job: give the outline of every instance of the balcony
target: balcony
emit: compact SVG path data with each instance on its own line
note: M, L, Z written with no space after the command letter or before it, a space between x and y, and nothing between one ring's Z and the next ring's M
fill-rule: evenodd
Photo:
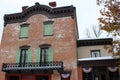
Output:
M57 70L58 71L62 71L63 69L63 62L61 61L56 61L52 62L43 62L39 63L41 62L36 62L22 63L3 63L2 70L2 71L6 72L10 72L8 73L12 72L16 72L19 73L17 72L21 73L24 72L22 73L27 72L33 72L31 73L35 72L40 71L38 72L44 71L42 72L47 71L47 72L50 71Z

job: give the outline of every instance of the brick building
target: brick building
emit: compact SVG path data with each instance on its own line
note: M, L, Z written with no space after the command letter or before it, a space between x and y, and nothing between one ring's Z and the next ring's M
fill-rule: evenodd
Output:
M0 47L0 67L3 71L0 71L0 79L3 80L78 80L77 77L77 57L76 53L77 47L77 42L78 35L76 21L76 11L74 6L57 7L51 7L39 4L40 3L35 3L35 5L30 7L26 6L22 7L23 11L19 13L9 14L5 15L4 18L4 27L2 39Z
M76 17L76 10L74 6L56 7L55 6L55 2L50 4L52 7L35 3L35 5L30 7L26 6L22 7L22 12L18 13L4 15L4 29L1 43L0 48L0 69L1 67L0 75L0 79L3 80L117 80L119 76L118 73L118 68L116 62L118 60L117 58L113 58L111 54L108 54L107 50L104 49L104 45L108 46L112 45L112 40L111 38L99 39L90 39L78 40L78 33Z

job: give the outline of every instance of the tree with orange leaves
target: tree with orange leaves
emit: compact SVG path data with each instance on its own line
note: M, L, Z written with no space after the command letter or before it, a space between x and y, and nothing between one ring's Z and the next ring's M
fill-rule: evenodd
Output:
M100 13L102 16L103 17L98 18L100 26L101 29L104 30L113 35L113 44L110 48L110 46L105 46L106 50L107 48L110 54L111 53L115 56L120 56L120 0L97 0L97 5L102 6L102 10L101 8Z
M101 29L104 30L113 35L113 45L109 46L105 46L105 49L107 49L109 53L112 53L114 57L115 56L119 56L120 59L120 0L97 0L97 5L104 7L100 10L100 15L101 13L102 17L98 18L100 26ZM118 63L119 69L119 77L120 75L120 60L116 63Z

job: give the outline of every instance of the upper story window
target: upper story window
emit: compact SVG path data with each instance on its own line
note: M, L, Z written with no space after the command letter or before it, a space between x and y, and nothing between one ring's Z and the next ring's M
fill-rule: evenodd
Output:
M21 46L18 50L16 56L16 62L20 64L20 66L24 66L27 62L31 62L31 57L32 51L30 47L31 46Z
M48 21L44 22L44 36L52 36L53 34L53 21Z
M100 57L101 55L100 54L100 50L91 50L91 57L95 58L96 57Z
M20 38L28 38L28 34L29 24L22 24L20 27Z
M38 62L40 62L40 64L47 64L47 62L49 62L53 61L53 49L50 45L46 44L42 45L39 45L41 46L37 49L36 60Z
M21 49L20 54L20 63L26 63L28 56L27 58L28 54L28 49Z
M40 62L44 62L44 63L48 61L48 56L49 52L48 51L49 47L43 47L45 48L41 48L40 57Z

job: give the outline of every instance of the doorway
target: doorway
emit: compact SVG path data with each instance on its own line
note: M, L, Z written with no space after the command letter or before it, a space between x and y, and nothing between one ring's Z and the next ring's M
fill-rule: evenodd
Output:
M108 72L106 67L94 67L93 70L93 77L94 79L92 80L108 80Z
M108 80L106 78L106 74L99 74L94 76L94 80Z

